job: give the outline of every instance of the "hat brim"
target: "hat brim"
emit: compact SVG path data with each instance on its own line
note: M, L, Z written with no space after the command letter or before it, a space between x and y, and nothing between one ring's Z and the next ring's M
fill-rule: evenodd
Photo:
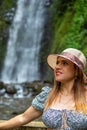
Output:
M48 54L47 61L48 65L53 69L55 68L57 60L58 57L62 57L66 59L67 59L72 62L78 66L78 64L66 56L65 55L57 54L50 54L49 56Z
M84 78L85 82L87 79L87 77L83 70L80 68L78 64L66 56L59 54L50 54L49 56L48 54L47 61L48 65L54 70L56 65L57 59L58 57L62 57L69 60L70 61L78 66L81 71L82 71Z

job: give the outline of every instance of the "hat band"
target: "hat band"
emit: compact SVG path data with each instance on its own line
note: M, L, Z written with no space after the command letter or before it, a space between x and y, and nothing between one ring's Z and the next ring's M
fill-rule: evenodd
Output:
M67 59L71 60L71 61L77 65L78 65L79 68L83 70L84 68L84 66L82 62L75 56L71 54L66 52L63 52L59 55L62 56L67 57Z

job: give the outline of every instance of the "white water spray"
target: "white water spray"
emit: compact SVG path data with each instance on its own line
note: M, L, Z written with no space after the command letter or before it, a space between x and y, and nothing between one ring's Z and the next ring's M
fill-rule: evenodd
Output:
M18 0L17 6L17 10L11 27L10 29L9 36L10 34L7 49L6 56L2 73L2 77L1 80L6 83L11 83L18 82L16 83L27 82L37 80L41 79L40 78L39 73L39 69L38 58L42 36L43 34L43 30L45 17L45 13L44 0Z

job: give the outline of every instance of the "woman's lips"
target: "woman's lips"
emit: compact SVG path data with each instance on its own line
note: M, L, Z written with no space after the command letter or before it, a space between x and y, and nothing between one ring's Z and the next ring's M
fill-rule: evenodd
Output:
M63 73L60 71L56 71L56 76L58 76Z

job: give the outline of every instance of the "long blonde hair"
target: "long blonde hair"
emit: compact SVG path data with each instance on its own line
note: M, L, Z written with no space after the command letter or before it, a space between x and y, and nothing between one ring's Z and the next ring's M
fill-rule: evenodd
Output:
M84 114L87 113L87 105L86 94L86 90L84 86L84 80L82 71L77 67L78 73L78 75L75 80L73 87L74 94L75 106L77 111L82 111ZM51 91L50 92L45 104L45 111L48 107L49 108L50 105L55 101L58 96L61 89L61 83L56 81L55 80L54 78L54 85Z

